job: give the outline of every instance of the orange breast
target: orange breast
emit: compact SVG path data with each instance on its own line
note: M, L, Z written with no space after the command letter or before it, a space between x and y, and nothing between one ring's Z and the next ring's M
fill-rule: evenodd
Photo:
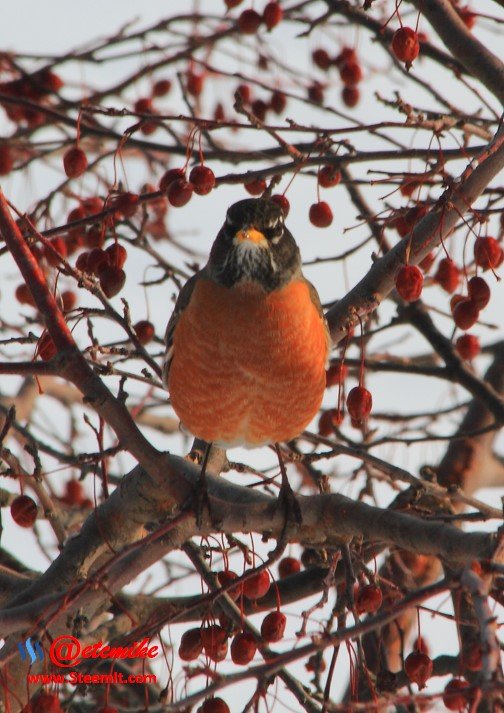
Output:
M197 283L188 306L181 315L174 334L174 348L168 383L172 405L182 422L192 434L205 440L227 446L240 445L251 447L295 438L307 426L319 408L325 387L325 368L328 352L328 338L324 322L310 299L308 286L303 281L294 281L284 288L267 294L253 287L225 288L205 278Z

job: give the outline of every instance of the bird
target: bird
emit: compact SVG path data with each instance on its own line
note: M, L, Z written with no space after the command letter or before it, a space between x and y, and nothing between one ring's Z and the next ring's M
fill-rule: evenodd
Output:
M166 331L166 350L163 368L163 378L170 395L171 404L181 423L193 436L226 449L238 446L253 448L270 445L277 449L282 477L280 494L292 505L293 494L282 461L278 444L298 437L318 412L326 385L326 372L330 343L329 332L317 291L303 274L299 248L285 223L282 207L272 199L262 197L241 200L228 207L225 220L211 248L207 264L187 281L180 291ZM199 481L204 479L205 459Z

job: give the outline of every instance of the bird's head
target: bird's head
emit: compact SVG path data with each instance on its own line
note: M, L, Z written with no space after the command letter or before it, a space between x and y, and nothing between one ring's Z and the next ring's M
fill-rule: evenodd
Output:
M229 287L241 282L259 283L266 291L277 289L288 282L301 269L299 250L291 234L284 224L284 215L280 206L271 199L259 198L242 200L230 206L227 212L226 219L212 247L208 267L213 277L222 284Z

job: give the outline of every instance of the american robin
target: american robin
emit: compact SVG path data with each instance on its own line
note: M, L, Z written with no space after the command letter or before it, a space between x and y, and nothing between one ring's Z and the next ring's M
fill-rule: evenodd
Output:
M232 205L212 247L207 264L186 283L180 293L166 331L167 350L163 373L173 407L185 427L197 438L228 448L235 446L256 447L293 439L303 431L318 411L326 384L325 370L329 348L329 333L316 290L302 274L299 248L284 222L283 210L271 199L259 198L242 200ZM288 488L282 467L282 487Z

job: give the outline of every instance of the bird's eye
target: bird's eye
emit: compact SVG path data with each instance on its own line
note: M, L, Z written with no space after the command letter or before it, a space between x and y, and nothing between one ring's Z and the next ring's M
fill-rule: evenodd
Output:
M282 237L283 231L283 216L278 216L273 218L266 224L263 232L267 239L272 240L278 239Z

